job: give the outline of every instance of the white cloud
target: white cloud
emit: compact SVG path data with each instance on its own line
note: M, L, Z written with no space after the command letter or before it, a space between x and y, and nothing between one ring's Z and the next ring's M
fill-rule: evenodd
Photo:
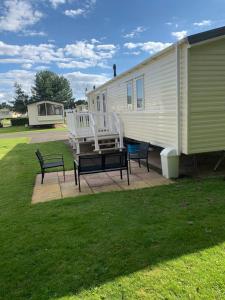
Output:
M113 57L116 51L116 46L112 44L106 44L98 45L90 43L86 41L78 41L75 43L66 45L64 49L66 54L66 55L74 57L81 59L81 58L86 59L92 60L99 61L103 59L109 59Z
M96 66L97 64L97 62L93 61L78 61L72 60L74 61L71 61L67 63L57 63L58 67L61 68L65 69L66 68L78 68L83 69Z
M211 26L212 25L212 21L210 20L201 20L203 21L193 23L194 26L202 27L207 26Z
M29 26L31 26L38 22L42 17L43 16L41 12L37 10L34 10L29 1L27 0L7 0L4 2L4 6L3 13L0 17L0 31L5 31L18 32L23 30Z
M56 8L60 5L63 4L67 3L66 2L66 0L49 0L53 7Z
M75 9L73 9L65 10L64 13L65 15L71 17L86 16L91 12L94 7L96 3L96 0L85 0L87 1L83 1L82 6Z
M109 78L109 77L104 74L99 74L101 75L95 74L91 74L79 72L71 72L73 73L68 73L63 75L70 81L73 92L77 99L82 98L84 98L85 91L86 87L88 90L91 90L95 84L96 87L101 85L111 78Z
M112 44L99 44L93 43L86 41L77 41L76 43L67 45L63 48L58 48L53 44L43 44L35 45L29 44L20 46L20 45L7 44L1 41L0 42L0 63L28 64L44 64L57 63L59 67L68 68L73 66L75 68L86 68L96 66L105 67L107 60L112 58L115 54L117 50L116 46Z
M37 36L44 37L42 36L47 36L47 33L42 31L28 30L23 30L22 35L25 36L30 36L32 37Z
M31 71L23 70L14 70L3 73L0 73L0 83L1 81L0 94L4 94L4 98L0 99L1 103L7 101L8 102L13 100L14 94L14 86L15 82L19 83L22 87L25 92L29 94L30 94L30 89L33 84L33 81L35 73Z
M67 16L74 17L81 15L84 15L86 13L84 9L78 8L79 9L71 10L73 9L69 10L65 10L64 14Z
M7 44L1 41L0 42L0 56L5 56L1 58L0 59L0 63L18 63L22 64L27 63L33 63L31 64L39 63L48 64L54 62L65 62L69 60L69 58L64 57L63 49L58 48L58 49L54 46L56 45L49 44L45 44L33 45L29 44L20 46L19 45L15 45Z
M91 41L92 44L99 44L100 42L100 41L94 38L92 38Z
M0 93L0 102L11 101L14 96L14 83L17 82L22 85L22 87L26 93L30 94L32 87L34 83L35 72L26 70L14 70L3 73L0 73L0 80L1 84ZM93 74L78 72L72 72L70 73L60 74L69 80L75 97L78 99L80 98L84 98L85 94L85 89L88 88L88 90L92 89L94 85L97 86L101 85L111 78L104 74Z
M26 63L28 64L24 64L23 63L22 68L27 69L31 69L32 68L32 64L30 63Z
M140 53L137 54L138 51L139 50L143 50L141 51L147 52L151 54L153 54L157 52L162 50L171 45L171 43L166 43L160 42L148 41L150 42L140 43L126 43L125 42L124 47L130 50L132 50L136 49L137 51L131 51L137 55Z
M127 38L133 38L137 36L138 34L143 32L146 31L146 28L142 26L139 26L137 27L129 33L126 34L122 37Z
M103 43L102 45L98 45L96 48L99 50L108 50L112 51L116 49L116 46L112 44L106 44L104 45Z
M181 31L173 32L170 34L175 37L177 40L181 40L182 39L186 36L187 36L187 31L185 30Z
M11 92L9 91L0 91L0 103L12 101L13 99L13 94L11 90Z

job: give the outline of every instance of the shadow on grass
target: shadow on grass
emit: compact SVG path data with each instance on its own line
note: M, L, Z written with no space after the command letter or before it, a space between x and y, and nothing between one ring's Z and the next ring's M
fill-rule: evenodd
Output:
M131 191L99 194L70 199L55 201L30 207L32 190L36 173L39 169L34 156L34 150L39 146L42 151L49 152L64 152L68 165L72 159L65 145L59 142L39 145L17 144L11 151L6 154L0 162L0 170L4 177L1 181L0 224L0 257L0 299L57 299L64 296L75 295L81 292L114 280L119 276L129 275L145 268L152 268L162 262L177 258L185 254L194 253L221 243L225 238L224 216L225 204L224 200L225 184L219 179L195 182L188 181L169 186Z

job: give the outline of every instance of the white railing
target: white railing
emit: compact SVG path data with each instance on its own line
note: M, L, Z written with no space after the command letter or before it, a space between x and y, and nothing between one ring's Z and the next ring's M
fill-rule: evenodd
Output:
M119 147L121 150L124 146L123 141L123 126L122 122L117 113L113 112L112 111L111 116L110 120L111 118L110 127L112 128L110 128L112 132L115 132L119 134Z
M89 117L90 122L91 123L89 123L93 134L95 145L95 150L97 151L99 150L98 135L98 131L97 126L92 113L90 113L90 119Z
M66 118L68 129L73 138L78 142L78 138L86 138L93 137L95 144L95 150L99 150L99 145L98 140L99 136L103 135L118 134L119 136L119 148L123 148L123 128L122 123L118 115L114 112L109 113L93 112L82 112L78 113L74 110L66 110Z

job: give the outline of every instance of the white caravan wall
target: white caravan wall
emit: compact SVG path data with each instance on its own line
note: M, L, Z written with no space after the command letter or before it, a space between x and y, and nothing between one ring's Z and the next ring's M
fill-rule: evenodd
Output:
M89 95L89 99L93 99L93 94L95 94L94 99L99 94L106 90L107 98L108 111L115 111L119 113L124 125L125 136L130 138L148 142L163 147L176 147L176 78L176 52L174 47L172 49L149 62L144 66L133 71L129 74L117 79L100 89L90 94ZM141 76L144 76L144 87L145 109L141 111L136 110L136 96L135 79ZM133 80L133 110L129 110L127 106L127 87L126 85L128 80Z

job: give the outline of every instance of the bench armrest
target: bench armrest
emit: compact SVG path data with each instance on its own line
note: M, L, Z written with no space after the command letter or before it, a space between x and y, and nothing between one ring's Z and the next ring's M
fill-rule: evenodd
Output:
M51 154L47 155L42 155L43 159L46 160L59 159L59 158L63 160L64 160L63 155L64 154Z
M75 167L78 167L79 166L79 162L75 159L74 158L74 163Z

